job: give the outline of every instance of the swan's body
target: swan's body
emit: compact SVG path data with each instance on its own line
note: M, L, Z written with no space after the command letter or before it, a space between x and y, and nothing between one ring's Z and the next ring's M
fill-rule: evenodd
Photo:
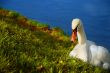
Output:
M80 59L86 62L88 62L92 64L93 65L103 67L105 69L109 69L110 67L110 55L106 48L105 48L101 46L97 46L94 42L87 40L84 30L82 23L80 20L81 19L74 19L72 22L72 26L73 32L71 42L72 40L74 43L75 39L75 35L74 37L75 33L74 32L77 32L78 42L78 43L70 53L71 58L72 57L75 57Z

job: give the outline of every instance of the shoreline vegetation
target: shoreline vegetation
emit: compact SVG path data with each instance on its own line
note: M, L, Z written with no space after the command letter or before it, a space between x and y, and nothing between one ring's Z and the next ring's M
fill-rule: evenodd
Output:
M107 70L105 70L99 67L95 67L89 64L75 58L70 58L69 55L70 52L73 48L75 44L71 43L70 41L70 37L64 33L61 29L57 27L53 28L50 28L48 24L46 24L30 19L29 19L14 11L8 10L1 8L0 9L0 73L109 73L109 71Z

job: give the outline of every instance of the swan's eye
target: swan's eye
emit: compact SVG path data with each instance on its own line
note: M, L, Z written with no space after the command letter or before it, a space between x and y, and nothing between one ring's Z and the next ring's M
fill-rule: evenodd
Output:
M77 31L78 26L73 30L71 31L73 32Z

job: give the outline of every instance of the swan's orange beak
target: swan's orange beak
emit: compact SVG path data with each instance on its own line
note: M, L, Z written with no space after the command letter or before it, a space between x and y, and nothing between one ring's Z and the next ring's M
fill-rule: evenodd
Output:
M77 30L73 30L75 31L72 31L71 42L75 42L77 35Z

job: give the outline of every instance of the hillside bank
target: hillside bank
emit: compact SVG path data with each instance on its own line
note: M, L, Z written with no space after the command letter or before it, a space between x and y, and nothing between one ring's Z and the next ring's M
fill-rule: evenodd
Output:
M102 68L92 66L92 65L85 63L77 59L73 59L69 57L69 53L73 48L75 44L71 43L70 40L69 36L66 35L61 29L57 28L50 28L48 24L45 24L34 20L28 19L20 14L13 11L6 10L4 9L0 9L0 72L3 73L82 73L109 73L109 71L101 69Z

